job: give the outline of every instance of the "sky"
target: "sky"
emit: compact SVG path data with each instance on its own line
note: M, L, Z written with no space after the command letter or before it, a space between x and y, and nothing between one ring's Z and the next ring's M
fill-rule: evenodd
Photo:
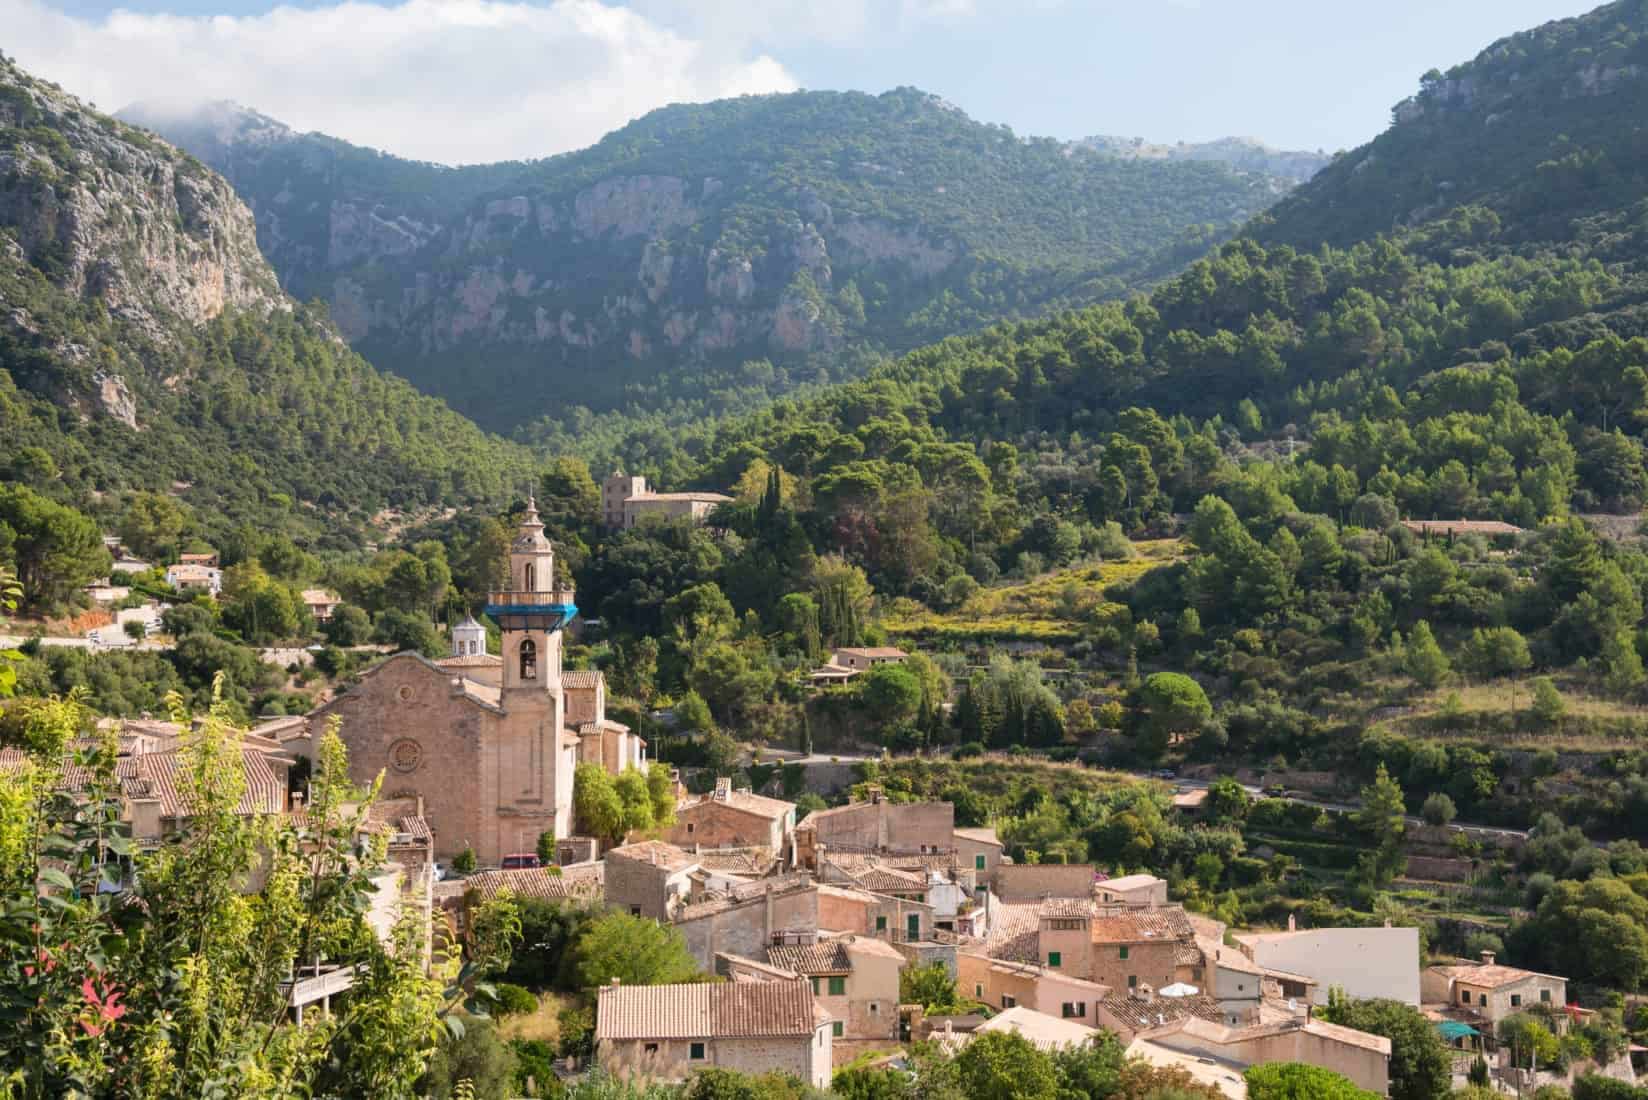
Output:
M909 84L944 97L978 119L1064 140L1103 133L1165 142L1249 135L1283 148L1345 150L1371 139L1388 124L1390 106L1415 91L1420 73L1466 61L1500 36L1594 8L1595 0L1190 0L345 0L301 0L297 4L246 0L0 0L0 48L26 68L111 111L138 100L172 105L228 98L303 130L317 130L399 155L454 164L540 157L586 146L626 122L667 103L806 89L883 90Z

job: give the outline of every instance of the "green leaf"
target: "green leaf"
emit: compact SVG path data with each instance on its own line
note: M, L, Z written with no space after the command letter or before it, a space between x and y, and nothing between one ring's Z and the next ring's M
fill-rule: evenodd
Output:
M43 885L53 886L66 891L73 891L75 887L73 882L66 873L56 868L48 867L40 870L38 879Z

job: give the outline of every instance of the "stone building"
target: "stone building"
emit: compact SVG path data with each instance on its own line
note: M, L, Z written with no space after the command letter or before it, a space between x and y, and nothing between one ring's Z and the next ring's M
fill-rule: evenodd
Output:
M1451 1010L1450 1014L1479 1020L1495 1027L1505 1019L1534 1007L1560 1010L1566 1006L1566 978L1498 964L1492 951L1483 951L1479 962L1464 961L1430 966L1420 975L1424 1003Z
M601 493L602 519L605 527L612 530L627 530L646 518L688 518L695 523L703 523L718 505L731 502L733 498L722 493L700 491L665 493L656 492L649 485L646 478L616 471L603 482Z
M816 1003L831 1017L834 1063L843 1064L866 1052L898 1048L900 973L907 959L891 945L874 937L846 935L835 938L814 938L809 942L785 942L766 949L766 964L803 977L810 983ZM736 963L731 972L737 976Z
M772 1072L791 1074L817 1088L827 1087L833 1067L831 1017L816 1004L808 981L774 975L773 979L655 986L602 986L597 997L595 1038L596 1060L612 1074L674 1081L711 1066L752 1074Z
M687 849L748 848L765 849L783 857L795 825L795 803L758 795L747 789L733 789L730 778L717 778L715 790L678 806L675 822L663 836L668 842Z
M671 844L649 840L612 849L605 854L605 891L608 905L632 914L667 922L692 893L693 873L701 867L695 856Z
M611 772L645 765L645 742L605 715L604 681L598 672L562 672L562 626L577 613L572 590L555 586L554 551L531 502L510 549L510 587L488 594L487 612L502 629L502 654L486 655L484 630L471 619L454 629L453 656L438 664L411 652L399 653L364 673L353 687L310 715L313 729L334 715L340 717L354 780L365 784L382 772L386 796L421 796L441 859L472 846L482 865L496 865L505 853L533 852L542 832L562 839L571 831L573 773L580 762L598 762Z

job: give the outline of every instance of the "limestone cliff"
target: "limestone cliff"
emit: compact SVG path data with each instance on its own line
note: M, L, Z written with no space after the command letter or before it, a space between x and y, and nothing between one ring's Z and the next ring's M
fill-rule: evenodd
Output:
M1275 198L1269 183L1210 164L1128 163L979 124L925 93L902 89L885 95L805 93L665 108L579 152L537 161L455 169L409 162L314 134L298 134L257 113L221 104L182 114L140 106L122 112L199 155L229 178L256 212L260 245L293 295L324 298L343 334L369 357L495 427L508 427L576 403L596 410L686 398L711 400L743 360L767 359L778 365L776 388L864 361L1002 318L1121 292L1166 273L1187 229L1211 224L1223 236Z

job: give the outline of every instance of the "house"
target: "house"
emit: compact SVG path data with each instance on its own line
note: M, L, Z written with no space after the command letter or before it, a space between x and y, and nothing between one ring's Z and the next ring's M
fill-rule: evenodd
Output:
M822 666L809 674L809 679L816 684L843 683L880 664L896 664L908 659L908 653L895 647L848 647L836 649L829 660Z
M1419 936L1417 928L1330 928L1297 931L1291 917L1288 931L1233 933L1237 946L1264 970L1281 972L1317 983L1311 994L1315 1004L1325 1004L1329 988L1337 986L1354 999L1389 998L1414 1006L1420 1005Z
M703 523L718 505L732 502L734 498L721 493L698 491L690 492L658 493L650 487L645 477L626 475L620 470L613 473L602 484L602 517L604 526L611 530L628 530L647 518L669 519L685 517L696 523Z
M1100 1035L1097 1029L1070 1019L1058 1017L1020 1005L1007 1009L967 1032L948 1031L934 1034L941 1045L952 1050L958 1049L979 1035L992 1032L1005 1032L1019 1035L1039 1049L1050 1053L1064 1048L1084 1046Z
M1499 521L1468 520L1462 519L1452 520L1401 520L1401 526L1414 533L1426 537L1436 536L1450 538L1460 535L1477 534L1492 538L1520 535L1523 529L1514 525Z
M1303 1016L1277 1023L1234 1028L1187 1014L1160 1026L1138 1032L1135 1040L1242 1069L1252 1065L1281 1062L1296 1062L1316 1066L1342 1075L1361 1088L1380 1096L1388 1094L1391 1042L1388 1038Z
M701 866L693 855L673 845L653 840L612 848L606 853L605 894L607 903L634 916L643 916L662 921L669 920L674 910L684 903L692 889L692 873Z
M932 905L859 889L821 883L816 885L819 928L870 935L890 942L912 944L930 941L934 930Z
M605 985L598 992L594 1040L596 1060L612 1075L678 1080L711 1066L752 1074L772 1072L791 1074L819 1089L828 1086L833 1065L831 1018L816 1004L808 981L796 979L642 986Z
M761 879L712 896L694 900L675 911L674 924L683 936L689 951L703 968L710 969L717 954L730 954L759 959L778 934L816 933L820 928L834 927L844 931L862 931L820 924L819 889L808 874L790 874Z
M973 870L977 883L993 882L1004 851L1004 846L994 827L955 827L952 834L952 842L956 852L959 865Z
M1135 874L1116 878L1100 880L1094 888L1094 894L1100 902L1142 907L1168 905L1168 885L1166 881L1150 874Z
M730 778L719 777L714 790L678 807L675 824L666 831L664 839L682 848L764 848L778 853L787 850L790 836L795 827L795 803L756 795L748 788L733 789Z
M179 564L185 565L198 566L215 569L221 568L219 555L214 549L203 552L183 553L179 554Z
M1125 1045L1142 1033L1184 1020L1194 1019L1217 1025L1222 1025L1222 1013L1216 1001L1208 995L1200 993L1181 996L1164 996L1148 988L1140 988L1131 991L1113 990L1099 1001L1095 1010L1095 1024L1115 1033Z
M214 597L220 594L222 586L222 572L218 568L201 564L181 563L167 567L165 575L166 583L181 593L204 592Z
M337 595L323 589L312 588L301 591L301 599L313 619L318 623L328 622L336 609L342 602Z
M799 866L817 867L820 850L835 850L858 853L899 854L941 854L955 851L954 806L948 802L895 803L886 799L878 786L870 785L863 799L838 807L813 811L796 828L796 855Z
M1479 962L1462 961L1452 964L1430 966L1420 975L1424 1003L1471 1015L1496 1027L1502 1020L1538 1005L1558 1010L1567 1004L1565 978L1498 964L1492 951L1483 951Z
M816 1003L832 1018L833 1059L837 1065L849 1062L863 1053L897 1048L899 1041L899 1007L900 973L906 964L905 956L885 941L873 937L852 934L829 938L814 938L809 942L785 942L766 948L765 961L770 966L804 977L810 984Z
M997 959L977 950L961 949L956 954L958 992L976 1001L1004 1011L1020 1006L1055 1017L1093 1024L1097 1018L1097 1005L1111 992L1108 988L1061 969L1037 963Z
M1139 1060L1157 1068L1181 1071L1197 1084L1213 1088L1227 1100L1246 1100L1248 1095L1244 1071L1244 1067L1205 1056L1188 1054L1150 1041L1142 1037L1136 1037L1126 1046L1126 1058Z
M1051 897L1092 899L1097 871L1091 864L1001 864L992 879L992 891L1004 902L1032 901Z

